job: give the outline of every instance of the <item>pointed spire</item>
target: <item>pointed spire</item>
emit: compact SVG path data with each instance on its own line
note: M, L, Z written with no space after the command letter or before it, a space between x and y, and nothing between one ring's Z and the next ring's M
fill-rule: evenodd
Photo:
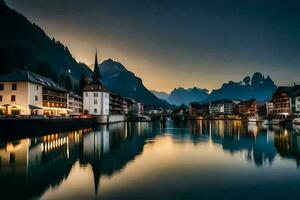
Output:
M92 76L92 80L93 78L92 82L98 84L102 83L100 82L101 78L100 70L99 68L97 54L97 50L96 48L95 61L94 66L94 70Z
M97 50L96 48L95 60L94 69L97 65L98 67L98 61L97 54Z
M94 179L94 187L95 197L97 197L99 185L101 173L100 170L95 168L95 166L92 166L93 175Z

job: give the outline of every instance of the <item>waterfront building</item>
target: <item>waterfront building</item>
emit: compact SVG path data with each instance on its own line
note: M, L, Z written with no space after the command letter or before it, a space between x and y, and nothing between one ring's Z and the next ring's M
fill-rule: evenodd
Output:
M238 112L240 115L249 116L253 116L257 114L257 103L255 99L251 99L251 100L244 101L239 103L238 106Z
M62 87L50 79L39 75L29 71L21 70L16 71L5 75L0 76L0 113L7 115L47 115L64 116L68 115L67 100L67 91Z
M188 111L190 116L200 116L207 115L209 112L209 104L202 104L194 102L193 102L191 103L190 103L188 107Z
M182 103L179 107L174 110L173 110L171 114L174 115L182 115L188 113L188 109L186 105L183 104Z
M150 115L152 115L164 113L164 110L163 109L152 106L146 106L148 107L144 107L144 112Z
M134 99L128 98L124 98L125 102L123 102L123 112L126 114L143 114L144 112L144 106L141 102Z
M289 97L290 103L290 110L291 114L297 114L297 116L300 112L300 88L295 88L295 89L290 95L290 99Z
M268 101L267 103L266 101L266 113L268 116L272 115L273 111L273 102L272 101Z
M122 114L124 113L123 108L123 99L119 94L115 93L110 93L109 100L109 106L110 114Z
M80 96L72 92L71 91L68 95L68 103L69 115L79 115L83 114L83 98Z
M272 99L273 107L271 112L269 113L272 115L289 115L291 114L290 103L290 95L294 92L297 87L295 86L279 86L273 95Z
M100 70L98 64L97 56L97 52L96 51L94 69L92 76L92 80L91 83L90 83L84 87L83 92L83 110L85 114L88 114L98 116L106 116L106 118L109 114L109 102L110 98L109 97L109 93L103 85L102 86L101 79Z
M212 114L220 114L231 115L236 113L238 106L239 101L227 100L219 100L217 101L211 102L209 105L209 113Z

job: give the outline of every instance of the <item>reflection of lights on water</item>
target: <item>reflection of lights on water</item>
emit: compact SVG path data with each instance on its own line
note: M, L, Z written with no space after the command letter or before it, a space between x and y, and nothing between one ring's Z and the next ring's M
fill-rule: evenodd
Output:
M45 142L41 143L41 151L46 152L53 150L62 146L67 143L68 146L68 139L69 138L65 137L63 138L62 138L55 140L47 142ZM68 149L67 150L68 152Z
M128 136L127 127L127 123L124 124L125 128L124 127L125 131L124 129L125 134L125 138L129 137Z
M66 144L67 142L67 157L69 160L69 139L68 136L66 140L67 140Z

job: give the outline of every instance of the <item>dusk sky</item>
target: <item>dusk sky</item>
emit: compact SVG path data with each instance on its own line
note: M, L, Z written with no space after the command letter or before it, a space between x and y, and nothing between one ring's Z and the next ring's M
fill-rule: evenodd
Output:
M300 70L300 1L278 0L171 0L41 0L6 0L7 4L43 28L50 37L54 37L68 46L75 59L90 65L94 60L95 47L99 50L99 60L102 61L109 58L120 62L142 79L147 88L162 91L169 91L176 87L198 87L212 89L219 88L221 84L230 80L238 81L246 75L251 75L257 71L270 76L277 84L290 85L295 81L299 82Z

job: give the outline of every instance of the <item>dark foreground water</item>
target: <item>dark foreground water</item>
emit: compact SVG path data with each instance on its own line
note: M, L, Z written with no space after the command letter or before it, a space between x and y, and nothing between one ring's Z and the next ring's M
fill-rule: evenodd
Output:
M96 130L88 129L64 133L54 133L47 136L0 143L0 199L130 199L275 199L298 199L300 195L300 171L299 167L300 137L299 128L287 129L279 127L265 127L254 125L245 125L237 121L208 121L176 122L168 121L164 126L157 123L121 123L100 127Z

